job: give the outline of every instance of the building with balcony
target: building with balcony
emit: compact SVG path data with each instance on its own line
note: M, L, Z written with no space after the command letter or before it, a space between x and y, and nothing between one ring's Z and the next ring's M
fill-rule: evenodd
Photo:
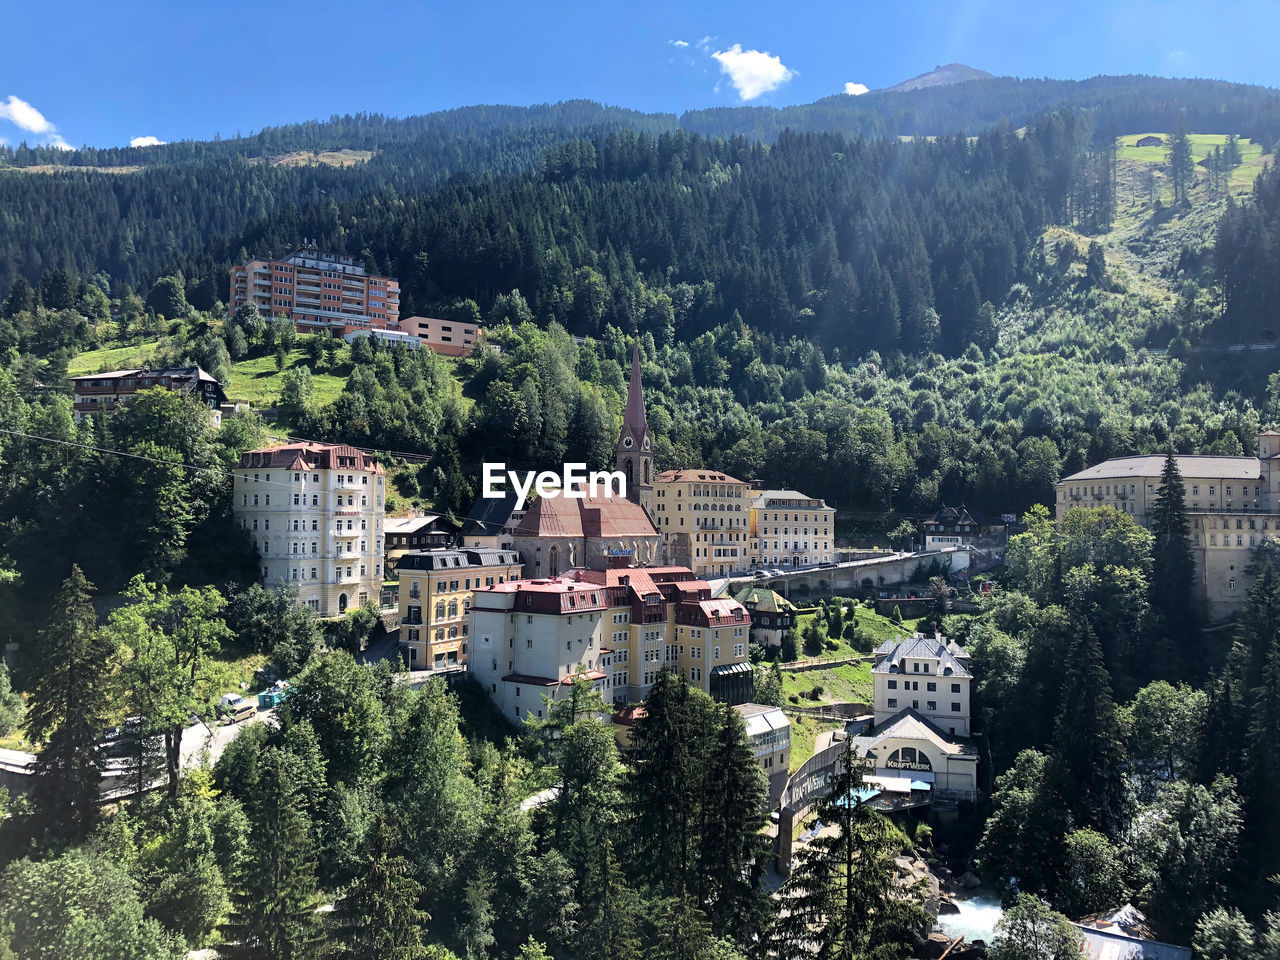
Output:
M654 521L661 538L666 562L690 567L697 576L722 576L746 569L749 564L749 484L718 471L701 469L663 471L656 476L653 485Z
M248 303L256 304L263 317L283 316L292 321L300 333L317 333L327 328L340 337L359 331L399 330L399 284L394 278L369 275L353 258L304 249L295 252L281 260L254 260L231 268L229 304L232 312Z
M797 567L836 561L834 533L835 509L826 505L824 501L792 490L762 490L753 492L749 505L749 552L751 568L785 565Z
M607 700L621 706L641 700L664 668L680 672L693 685L726 703L747 703L751 698L754 677L746 655L750 620L744 607L731 598L712 599L709 585L684 567L626 568L573 570L556 577L511 581L474 591L468 668L505 715L516 721L527 715L543 716L543 695L556 698L567 694L575 676L584 675Z
M353 606L378 603L383 580L385 469L367 454L352 446L303 442L245 451L233 471L233 513L238 523L247 531L258 553L261 583L269 587L287 584L297 589L299 600L323 617L341 616Z
M522 566L515 551L494 549L444 549L408 551L400 557L397 566L399 581L398 605L400 621L399 644L410 669L444 669L465 664L467 660L470 617L474 591L486 587L495 587L520 578Z
M83 375L71 378L74 393L73 412L76 422L98 413L108 413L131 401L137 392L148 389L162 388L196 399L202 404L210 408L212 420L216 426L221 424L221 409L227 398L218 380L198 366L154 369L147 368L122 370Z
M1264 540L1280 536L1280 432L1270 430L1260 433L1257 457L1179 455L1175 457L1183 484L1183 496L1190 519L1191 552L1196 562L1196 595L1210 620L1220 620L1242 610L1252 578L1248 573L1252 550ZM1110 506L1130 515L1141 526L1148 527L1156 503L1165 459L1162 454L1111 459L1060 480L1055 487L1055 515L1059 523L1072 508Z

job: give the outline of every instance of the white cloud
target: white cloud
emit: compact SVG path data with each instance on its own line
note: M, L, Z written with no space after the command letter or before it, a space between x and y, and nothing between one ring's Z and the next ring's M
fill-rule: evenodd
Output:
M847 95L854 96L859 96L869 92L868 86L862 83L852 82L846 82L844 85L844 91Z
M13 95L9 95L7 102L0 102L0 119L7 120L22 129L35 133L48 133L57 129L37 109L30 104Z
M714 36L706 35L698 40L695 45L700 49L704 50L708 49L712 41L716 39Z
M740 44L736 43L727 50L714 52L710 55L719 62L722 72L727 75L742 101L749 101L775 89L794 76L794 72L781 63L780 58L760 50L743 50Z
M684 40L669 40L668 43L673 46L679 48L687 48L690 44Z
M161 140L154 136L148 135L146 136L140 136L132 138L129 142L129 147L144 147L149 146L162 145L167 142Z
M57 131L56 126L52 123L37 109L29 103L13 95L9 95L6 101L0 101L0 121L8 121L22 130L43 135L42 145L62 150L75 150Z

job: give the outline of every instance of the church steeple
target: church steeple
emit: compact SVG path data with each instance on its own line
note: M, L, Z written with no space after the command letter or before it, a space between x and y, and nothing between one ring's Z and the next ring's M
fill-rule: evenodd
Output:
M640 504L653 516L653 492L652 447L646 417L641 376L638 336L633 342L630 378L626 405L616 456L617 468L626 477L628 499Z

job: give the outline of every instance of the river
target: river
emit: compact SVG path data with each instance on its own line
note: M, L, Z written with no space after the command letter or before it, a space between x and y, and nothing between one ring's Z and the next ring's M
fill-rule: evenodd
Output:
M1003 914L1000 897L992 891L983 888L979 888L968 893L965 899L955 899L960 913L939 915L938 926L941 931L952 937L963 935L967 941L980 939L989 944L993 941L995 927Z

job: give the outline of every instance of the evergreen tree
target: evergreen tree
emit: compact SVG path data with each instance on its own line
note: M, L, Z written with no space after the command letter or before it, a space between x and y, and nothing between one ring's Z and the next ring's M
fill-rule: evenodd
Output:
M1167 678L1171 671L1177 676L1192 676L1203 662L1198 646L1197 613L1193 602L1194 562L1190 549L1189 522L1185 501L1183 481L1174 456L1171 451L1166 457L1149 526L1154 538L1150 587L1150 604L1157 617L1157 630L1167 636L1172 649L1167 651L1168 662L1158 665Z
M766 822L767 782L751 748L743 718L731 705L723 704L717 708L718 734L707 762L706 779L709 788L702 819L698 903L704 904L713 930L721 936L733 935L741 942L748 942L763 928L767 902L762 900L761 877L769 851L761 830Z
M370 850L355 882L338 900L327 923L331 936L339 944L335 954L345 960L425 960L427 952L422 940L424 926L430 918L417 906L424 888L410 875L408 860L396 853L396 840L384 818L380 819L372 832Z
M1112 839L1118 839L1127 821L1129 800L1124 771L1125 756L1111 692L1110 678L1104 663L1101 645L1089 623L1078 623L1067 661L1055 740L1054 766L1062 794L1078 825L1093 827Z
M1166 139L1166 158L1174 193L1174 203L1186 203L1188 199L1188 192L1194 181L1195 169L1191 143L1180 121L1178 126Z
M1267 878L1276 873L1276 862L1280 859L1280 818L1277 814L1276 802L1280 794L1280 758L1274 746L1278 741L1270 738L1280 736L1280 641L1271 645L1258 685L1252 692L1249 725L1245 759L1246 765L1241 784L1246 802L1245 817L1244 848L1256 879L1251 886L1260 893Z
M796 853L791 873L780 893L779 916L773 932L773 950L778 957L812 956L821 960L864 960L901 955L912 934L925 920L920 892L899 879L893 865L897 847L890 822L860 801L857 795L864 785L862 760L854 756L850 742L830 783L830 793L816 805L816 816L827 828Z
M316 853L295 764L287 754L273 746L263 751L247 808L250 826L248 857L243 869L232 919L225 929L227 940L250 947L267 960L303 960L316 954L320 927L316 912Z
M62 828L72 833L84 830L96 819L106 755L96 749L110 704L110 681L115 650L107 636L99 629L91 601L93 586L76 565L55 597L47 623L39 633L38 647L43 661L32 686L26 721L28 738L45 743L35 765L34 799L38 808Z

